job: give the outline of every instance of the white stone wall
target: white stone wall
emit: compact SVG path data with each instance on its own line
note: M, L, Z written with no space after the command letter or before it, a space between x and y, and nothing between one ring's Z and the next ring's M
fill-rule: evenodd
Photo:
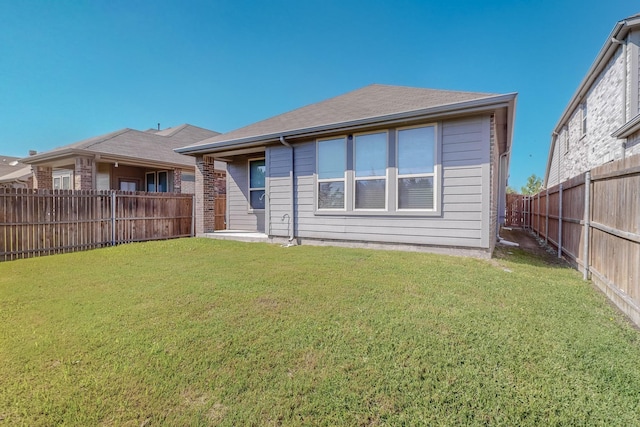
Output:
M548 171L548 178L547 187L551 187L580 174L598 165L630 155L629 149L625 154L623 147L623 141L610 135L626 122L625 117L629 102L629 96L624 96L628 91L630 85L625 86L625 81L629 81L628 67L624 64L630 62L623 55L623 49L620 45L616 52L607 65L589 89L583 101L587 106L587 129L586 134L582 135L582 104L578 105L560 131L556 141L556 145L550 163L551 167L557 168L557 172ZM565 140L567 132L569 140L569 150L565 151ZM640 95L635 94L635 100ZM622 101L626 98L627 102Z

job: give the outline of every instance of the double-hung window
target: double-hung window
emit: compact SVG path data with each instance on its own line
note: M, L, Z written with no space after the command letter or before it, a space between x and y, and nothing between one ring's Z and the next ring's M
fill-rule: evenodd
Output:
M435 185L435 126L424 126L398 130L397 135L397 204L398 210L435 210L435 205L434 189Z
M355 209L386 209L386 189L387 141L387 132L368 134L356 135L354 141L354 151Z
M317 203L318 209L345 209L345 199L346 143L345 138L335 138L337 139L320 140L317 144L317 169L318 195Z
M265 176L266 172L265 159L257 159L255 160L249 160L249 196L250 209L259 210L265 209Z

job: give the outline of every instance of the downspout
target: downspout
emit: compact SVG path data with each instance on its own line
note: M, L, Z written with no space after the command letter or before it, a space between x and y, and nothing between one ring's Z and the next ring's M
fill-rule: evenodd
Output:
M628 67L627 50L627 40L619 40L612 36L611 42L622 46L623 65L622 72L623 76L622 77L623 84L622 85L622 126L627 122L627 71ZM622 158L624 159L626 156L626 138L625 141L621 143L622 149Z
M289 215L290 227L289 233L288 246L292 245L295 238L295 226L294 203L295 192L294 183L294 147L285 140L284 136L280 136L279 139L282 144L290 149L291 160L290 165L291 165L289 173L291 193L290 194L290 211Z
M508 166L505 161L505 165L503 169L503 158L507 158L510 154L511 148L499 156L499 173L498 171L499 178L504 178L503 182L499 184L502 189L502 195L500 196L504 201L503 207L504 207L506 211L506 185L508 178L507 176ZM510 242L506 240L500 236L500 212L498 212L498 220L496 226L497 227L496 234L498 242L508 245L513 246L518 246L517 243ZM502 212L503 217L504 219L505 212ZM498 207L500 204L498 200Z

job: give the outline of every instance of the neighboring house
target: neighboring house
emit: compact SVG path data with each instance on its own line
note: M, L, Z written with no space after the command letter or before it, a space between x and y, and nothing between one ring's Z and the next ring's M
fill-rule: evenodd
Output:
M0 156L0 188L32 188L32 178L31 167L19 161L20 159L16 157L4 156Z
M195 193L195 163L192 157L176 153L173 149L214 136L220 133L187 124L178 126L166 129L141 131L130 129L124 129L40 153L34 153L21 161L32 166L34 175L34 188L87 190L91 189L110 190ZM224 163L217 163L216 174L224 176Z
M393 86L371 85L355 91L292 111L175 151L196 156L196 229L199 236L213 231L212 206L215 190L209 177L213 158L227 162L227 229L265 233L271 241L324 242L357 245L408 245L414 248L431 246L470 249L473 254L490 256L498 235L498 212L503 212L514 118L516 94L501 95Z
M617 23L563 113L553 131L545 178L545 187L551 187L604 163L640 153L640 25L640 13Z

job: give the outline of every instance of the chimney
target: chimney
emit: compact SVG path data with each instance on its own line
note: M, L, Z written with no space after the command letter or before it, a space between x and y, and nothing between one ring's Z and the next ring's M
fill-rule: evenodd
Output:
M157 124L158 131L160 131L160 123Z
M35 150L29 150L29 156L33 156L37 154L37 151Z

